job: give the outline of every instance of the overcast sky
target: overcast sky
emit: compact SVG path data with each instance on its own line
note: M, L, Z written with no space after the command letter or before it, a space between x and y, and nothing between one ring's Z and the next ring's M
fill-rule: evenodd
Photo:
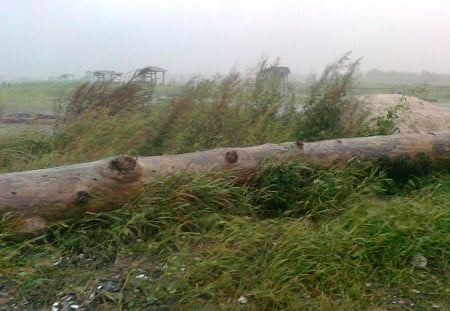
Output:
M450 0L354 0L189 0L151 0L147 1L127 0L0 0L0 77L17 76L40 77L44 78L65 73L82 73L87 70L108 69L119 71L128 71L150 65L163 67L173 74L228 72L232 68L243 70L256 63L264 56L275 59L279 56L282 65L289 66L295 74L308 74L319 71L329 63L351 49L354 58L362 57L362 69L378 68L382 70L392 70L418 72L425 70L450 74Z

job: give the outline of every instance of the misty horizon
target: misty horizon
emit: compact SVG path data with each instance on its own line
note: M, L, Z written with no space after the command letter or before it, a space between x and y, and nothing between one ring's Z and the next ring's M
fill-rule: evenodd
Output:
M416 84L445 85L450 84L450 74L445 74L427 71L415 72L383 71L375 68L367 71L358 71L355 77L357 81L369 83L385 83ZM58 75L47 77L24 77L14 76L4 77L0 76L0 82L6 82L47 81L51 80L72 81L92 80L92 76L89 76L89 72L92 74L93 70L87 72L78 74L70 73L63 73ZM235 72L233 69L226 73L204 74L200 73L184 74L179 74L166 72L166 83L186 83L194 79L208 79L216 77L220 75L225 77L228 73ZM320 72L307 74L296 73L294 72L289 75L289 81L297 83L308 83L312 77L320 75ZM115 72L122 75L120 81L124 82L128 81L137 70L125 72ZM253 71L249 69L247 72L240 72L245 78L248 72ZM62 77L65 75L70 75L69 79ZM258 68L255 65L253 69Z
M450 74L450 60L446 52L450 50L450 21L447 16L450 11L450 3L438 0L421 3L409 1L294 1L195 1L76 1L19 1L3 0L0 5L0 79L18 78L45 79L67 73L82 76L84 72L104 69L120 72L129 72L148 66L158 66L167 69L169 76L182 76L224 74L234 70L244 72L266 57L273 63L279 57L280 65L290 67L293 75L306 76L319 73L324 67L348 51L352 51L352 59L362 58L361 71L377 70L416 73L427 72Z

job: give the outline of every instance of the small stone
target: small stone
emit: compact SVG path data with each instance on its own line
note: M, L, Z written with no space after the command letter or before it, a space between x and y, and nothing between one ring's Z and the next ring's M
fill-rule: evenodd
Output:
M371 287L372 285L373 284L369 282L365 284L367 288L368 287Z
M76 310L80 308L80 305L76 304L72 304L68 306L71 307L69 308Z
M432 308L436 309L440 308L440 305L436 303L433 303L432 306Z
M242 295L241 295L238 300L238 302L242 304L246 304L248 301L247 297L246 297Z
M412 259L411 263L413 267L424 268L427 266L427 258L420 254L416 254Z
M412 292L418 294L420 294L420 291L416 289L412 289Z

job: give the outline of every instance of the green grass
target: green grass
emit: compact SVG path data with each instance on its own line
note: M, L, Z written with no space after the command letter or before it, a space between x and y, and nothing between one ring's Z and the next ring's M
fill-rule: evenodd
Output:
M9 215L3 215L0 224L0 306L7 309L39 310L57 303L62 308L74 303L90 310L418 310L449 309L450 253L450 176L446 173L417 172L418 176L388 175L372 164L354 160L346 169L317 170L299 161L278 162L268 158L251 181L241 185L224 173L210 171L196 177L183 174L148 183L144 192L117 210L91 215L83 219L60 221L39 236L18 242L11 232ZM96 104L50 132L37 129L0 128L0 172L7 172L54 166L97 159L116 154L150 155L193 151L224 146L246 146L254 144L321 137L350 136L361 132L358 123L342 131L330 118L329 128L320 123L320 110L330 104L334 111L347 108L346 94L352 94L350 77L331 71L305 88L313 121L305 122L305 115L292 107L305 99L296 95L285 97L277 93L276 81L262 88L252 79L236 73L183 87L180 102L160 101L142 108L138 87L122 100L111 99L114 89L101 94L109 101ZM419 254L427 259L426 267L419 267L413 263ZM123 109L111 110L123 101ZM68 100L78 104L70 94Z
M33 82L11 83L9 87L4 86L0 88L0 101L3 110L7 113L25 112L30 113L36 113L51 112L58 107L61 101L80 84L79 82L63 82L41 81L37 81Z
M414 305L413 310L431 309L433 303L448 309L450 222L450 179L446 176L429 176L419 190L408 190L391 197L380 196L380 182L389 187L381 175L346 197L337 194L336 211L304 213L299 202L291 203L283 213L276 210L269 217L260 204L260 196L254 185L247 187L236 186L229 178L213 173L195 177L176 177L148 185L147 191L121 210L54 226L39 238L25 242L3 240L0 252L2 277L0 286L18 288L14 302L21 304L27 302L30 309L50 304L64 296L74 294L74 301L90 301L90 308L119 308L145 310L152 307L169 307L174 309L223 308L240 309L238 298L243 295L249 300L245 307L253 310L270 309L368 309L378 307L394 308L395 296ZM325 176L320 172L314 172L314 178L324 183L334 183L343 176L360 178L361 170L334 170ZM417 253L428 259L427 268L414 267L411 262ZM305 202L311 197L320 206L314 185L303 189ZM273 194L275 183L258 189ZM304 169L289 163L286 168L300 172ZM288 193L278 192L279 200L287 199ZM292 182L303 182L302 173ZM329 201L328 193L324 193L323 202ZM284 167L277 167L282 176ZM273 167L268 165L273 176Z
M64 105L68 98L75 89L81 85L83 81L60 82L54 81L32 81L28 82L17 82L4 85L0 85L0 113L44 113L50 113L56 111L60 105ZM182 90L182 86L170 82L163 86L159 86L155 88L155 97L166 96L178 96Z

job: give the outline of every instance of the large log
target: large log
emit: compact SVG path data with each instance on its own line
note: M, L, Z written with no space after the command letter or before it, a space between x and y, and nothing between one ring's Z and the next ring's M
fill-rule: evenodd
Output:
M10 214L17 220L16 230L22 232L35 232L43 229L50 223L70 217L77 217L119 207L143 190L145 182L156 179L160 176L183 172L196 174L215 168L221 170L226 170L242 179L249 179L266 157L271 156L281 159L300 157L311 165L323 168L346 165L351 159L357 158L380 161L384 163L395 163L399 159L412 165L426 165L432 168L450 167L450 131L425 134L412 134L329 140L308 143L292 142L277 144L268 144L244 148L225 148L185 154L134 158L125 154L93 162L46 169L0 174L0 215Z

